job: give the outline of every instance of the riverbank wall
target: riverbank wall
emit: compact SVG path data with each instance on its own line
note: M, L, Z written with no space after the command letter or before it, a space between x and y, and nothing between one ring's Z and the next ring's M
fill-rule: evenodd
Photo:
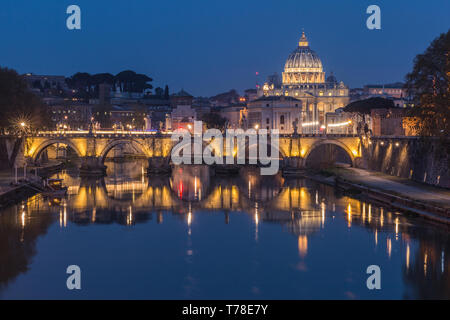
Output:
M450 188L450 139L444 139L428 137L406 137L381 136L362 139L362 160L358 167L369 170L381 172L390 175L409 179L414 181L444 188Z

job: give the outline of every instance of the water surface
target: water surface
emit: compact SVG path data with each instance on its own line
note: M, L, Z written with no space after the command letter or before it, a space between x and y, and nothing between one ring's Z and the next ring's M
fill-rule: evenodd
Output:
M170 177L146 177L143 164L138 161L132 163L108 163L108 176L98 180L79 179L76 172L65 172L61 174L70 190L66 199L46 199L38 195L0 212L0 299L72 299L89 298L112 299L409 299L433 298L450 299L449 260L450 248L447 228L342 195L334 188L303 179L284 179L280 176L260 177L257 170L248 169L233 177L213 177L206 166L177 167ZM70 291L66 286L66 267L73 264L80 266L82 274L82 289ZM381 266L381 290L368 290L366 286L366 268L373 264Z

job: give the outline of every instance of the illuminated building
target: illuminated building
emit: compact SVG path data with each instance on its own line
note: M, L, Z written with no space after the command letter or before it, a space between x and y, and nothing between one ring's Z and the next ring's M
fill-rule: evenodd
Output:
M338 82L333 74L326 78L323 69L322 62L316 53L310 49L308 40L303 31L297 47L289 56L285 64L281 85L275 81L267 81L263 86L258 89L258 97L284 96L297 99L302 110L302 115L299 124L299 132L306 133L319 133L324 128L326 113L333 112L338 108L346 106L349 101L349 89L342 81ZM277 119L272 122L274 123L281 122ZM305 123L312 125L301 125Z

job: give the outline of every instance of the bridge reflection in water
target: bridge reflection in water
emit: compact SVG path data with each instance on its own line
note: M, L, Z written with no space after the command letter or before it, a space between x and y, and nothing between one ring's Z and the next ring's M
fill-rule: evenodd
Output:
M238 221L243 217L250 219L252 227L250 231L253 241L259 242L263 225L285 230L295 238L295 247L287 246L295 250L300 261L296 267L300 271L306 271L306 259L311 255L316 258L320 247L320 241L324 241L321 255L341 255L340 261L344 264L352 260L351 254L368 254L367 264L372 254L387 261L394 257L400 262L397 274L403 278L401 282L410 288L404 292L402 297L419 298L427 297L450 298L449 260L450 250L447 230L437 227L423 225L423 221L339 194L334 188L302 179L285 180L282 176L260 176L259 171L248 168L238 177L211 176L208 166L187 166L177 167L170 177L147 177L144 165L138 161L131 163L108 163L108 176L100 179L80 179L76 173L64 172L60 176L70 188L66 199L44 199L39 196L32 197L21 205L9 209L0 216L2 223L0 261L9 261L9 267L0 271L0 289L19 274L26 271L34 251L36 239L42 236L55 221L60 228L68 228L72 225L117 224L131 227L155 221L163 225L168 215L186 224L188 235L192 233L191 225L211 215L222 215L224 224L233 224L233 220ZM347 235L360 232L362 251L349 252L334 244ZM316 241L316 246L311 246L312 241Z

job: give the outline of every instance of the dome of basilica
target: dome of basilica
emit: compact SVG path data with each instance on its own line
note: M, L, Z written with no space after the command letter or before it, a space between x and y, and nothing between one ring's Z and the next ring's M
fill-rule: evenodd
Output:
M289 56L285 64L283 75L283 86L300 86L306 84L317 84L325 82L325 74L323 70L322 62L316 53L310 49L309 44L304 32L303 31L297 47Z
M323 69L321 60L318 56L314 51L310 49L306 36L303 32L298 46L289 56L285 64L284 72L322 72Z

